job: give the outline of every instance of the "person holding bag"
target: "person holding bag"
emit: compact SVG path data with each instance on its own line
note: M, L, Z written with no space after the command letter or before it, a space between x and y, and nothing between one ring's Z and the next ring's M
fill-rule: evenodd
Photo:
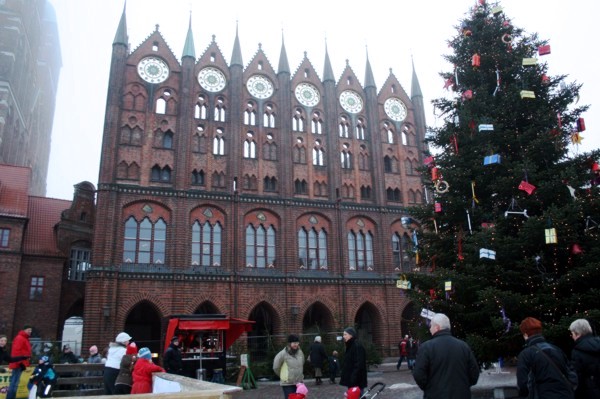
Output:
M301 383L304 381L303 368L305 361L305 357L300 347L299 336L292 334L287 337L288 345L279 352L275 357L273 363L273 369L275 373L280 379L280 384L283 390L284 399L288 399L289 395L295 393L297 388L296 384Z

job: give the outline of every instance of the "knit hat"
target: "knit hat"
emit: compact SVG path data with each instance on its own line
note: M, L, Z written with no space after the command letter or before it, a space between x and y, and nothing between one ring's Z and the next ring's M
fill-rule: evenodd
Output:
M89 348L89 353L93 355L98 353L98 347L95 345L94 345Z
M314 340L316 342L321 342L322 338L321 340L321 336L316 336Z
M138 353L138 357L146 359L151 359L152 355L151 351L146 347L144 347L140 349Z
M352 336L352 337L356 337L357 335L356 330L352 327L348 327L344 329L344 333L345 332Z
M178 341L179 341L179 337L176 335L171 338L171 342Z
M41 360L44 364L45 363L49 362L49 357L47 356L43 356L40 358L40 362Z
M299 342L300 342L300 340L298 336L293 334L290 334L287 339L288 343Z
M526 317L520 324L520 331L524 334L528 334L526 335L530 336L542 333L542 324L539 320L532 317Z
M126 354L129 355L136 355L137 353L137 346L135 342L131 342L127 347L126 350Z
M129 341L133 338L130 335L125 332L122 332L118 334L115 339L115 342L120 343L126 343L124 342Z
M34 328L30 325L27 324L23 326L23 330L31 329Z

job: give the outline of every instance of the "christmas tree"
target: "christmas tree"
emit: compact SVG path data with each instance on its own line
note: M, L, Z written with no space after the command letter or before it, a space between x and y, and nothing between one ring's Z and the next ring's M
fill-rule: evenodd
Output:
M580 155L576 149L585 128L583 114L588 107L577 103L580 84L567 82L567 76L549 76L547 61L551 49L547 42L513 25L500 6L479 1L457 28L458 32L448 43L453 54L445 56L454 69L441 74L449 95L433 101L437 112L445 122L426 139L431 154L426 154L422 171L429 196L425 207L411 209L412 224L418 237L415 252L418 268L407 276L413 287L405 292L421 309L448 314L454 334L467 340L481 361L496 361L498 357L516 355L524 344L517 324L528 315L538 318L544 323L544 333L548 339L568 349L568 326L575 318L585 317L600 327L600 213L597 151ZM424 325L425 317L416 321Z

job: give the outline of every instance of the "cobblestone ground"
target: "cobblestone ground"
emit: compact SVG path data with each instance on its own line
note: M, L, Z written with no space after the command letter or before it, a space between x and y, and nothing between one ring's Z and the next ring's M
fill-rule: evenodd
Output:
M384 363L368 375L369 387L378 382L383 382L387 387L376 396L376 399L419 399L423 397L423 393L416 385L410 371L403 365L400 371L396 371L394 359L387 359ZM506 369L501 371L494 370L481 372L478 384L473 389L473 399L494 399L493 387L516 386L515 369ZM307 399L343 399L346 388L336 384L330 384L329 379L324 379L322 385L315 385L315 380L310 378L305 381L308 391ZM235 399L284 399L282 390L277 382L264 382L258 381L256 389L248 389L235 395ZM369 399L377 392L378 387L366 395Z

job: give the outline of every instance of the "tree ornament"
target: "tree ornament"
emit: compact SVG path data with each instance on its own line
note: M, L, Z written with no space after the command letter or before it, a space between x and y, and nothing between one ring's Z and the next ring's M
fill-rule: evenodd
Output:
M523 191L527 192L528 195L530 195L535 191L536 187L536 186L533 185L524 180L519 184L518 188Z
M480 259L483 258L494 260L496 259L496 251L490 249L482 248L480 250Z
M527 209L521 209L519 205L517 203L516 198L515 200L514 197L511 199L511 203L509 207L505 213L505 218L512 214L519 215L521 215L527 218L529 218L528 214L527 213Z
M583 139L580 134L579 132L573 132L570 137L572 144L576 145L581 143Z
M551 54L551 50L550 45L543 45L538 47L538 53L540 56L545 55Z
M475 204L479 204L479 201L476 196L475 191L475 185L476 185L475 181L473 181L471 182L472 194L472 205L474 208Z
M521 90L520 93L521 100L526 98L531 99L536 99L534 91L526 90Z
M493 96L497 96L496 95L500 90L501 81L499 68L497 67L495 72L496 74L496 87L493 93Z
M538 61L537 58L523 58L522 62L522 66L534 66L536 65Z
M548 218L548 228L545 229L545 238L546 244L556 244L557 242L557 236L556 229L552 227L552 222L551 218Z
M470 89L463 92L462 97L463 100L471 100L473 97L473 93Z
M503 43L511 45L513 39L511 35L507 33L502 36L502 39L501 39Z
M478 127L478 131L480 132L485 131L494 131L494 125L492 124L480 124Z
M577 123L577 130L578 132L582 132L586 130L586 128L584 118L578 118Z
M574 243L571 249L571 254L576 255L582 254L584 252L578 243Z
M475 67L480 67L480 58L481 58L479 54L475 53L472 57L472 66Z
M501 164L501 155L497 154L491 154L493 155L485 156L483 161L483 165L490 165L497 164Z

